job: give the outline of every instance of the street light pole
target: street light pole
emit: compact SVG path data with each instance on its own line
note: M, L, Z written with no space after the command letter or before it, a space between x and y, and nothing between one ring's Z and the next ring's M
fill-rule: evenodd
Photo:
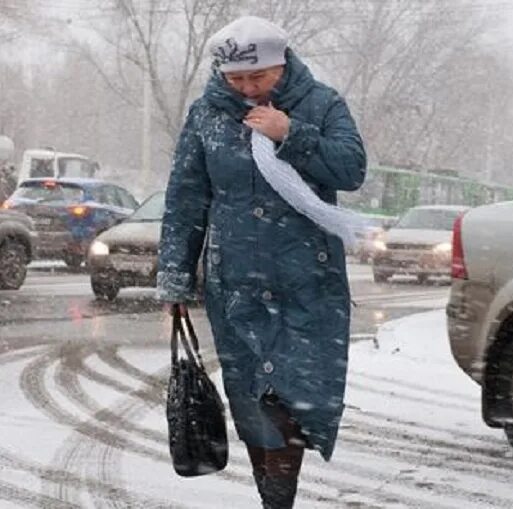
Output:
M152 116L152 86L151 77L146 65L143 71L143 88L142 129L142 166L140 187L142 191L143 196L145 196L148 190L148 185L151 174L151 152L152 138L151 134Z

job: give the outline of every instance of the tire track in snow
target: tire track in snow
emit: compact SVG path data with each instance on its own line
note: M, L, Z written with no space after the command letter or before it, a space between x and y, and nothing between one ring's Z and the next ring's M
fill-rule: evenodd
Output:
M503 504L499 502L498 498L497 500L494 500L494 503L498 506L503 506ZM375 478L382 482L385 481L386 481L386 477L384 478L379 478L379 476L378 476ZM346 464L342 465L339 465L343 467L343 471L345 471L346 470L348 465ZM163 444L163 445L167 445L167 441L166 440ZM411 503L412 501L413 500L409 500L408 503ZM307 493L304 494L307 495L307 498L311 498L312 497L308 497ZM417 456L412 457L415 459ZM232 457L232 461L233 463L233 459ZM331 486L332 488L334 487L332 486Z
M86 464L96 463L99 465L105 465L105 461L101 461L93 462L93 453L95 445L84 441L83 437L78 437L75 442L66 441L67 456L56 463L65 471L70 471L77 464L88 463ZM74 381L67 376L62 377L62 372L57 378L61 377L60 387L65 389L76 403L84 404L90 409L98 409L99 405L92 402L90 398L84 397L84 391L79 388L78 382ZM250 477L248 468L248 475L240 475L227 471L220 473L220 477L226 480L249 486L253 486L253 482ZM118 455L122 452L119 447L114 447L102 441L102 445L104 449L103 457L109 457L110 471L118 471L115 464L112 464L112 455L115 451ZM117 407L114 419L110 423L119 429L121 423L126 421L119 420L120 409ZM167 434L161 434L159 442L161 446L167 450ZM103 424L109 424L108 419L104 420L105 414L105 408L93 415L96 420L101 412ZM304 496L308 499L313 500L317 500L318 496L307 491L304 491ZM67 489L59 492L62 499L68 499L71 495ZM237 459L232 457L231 463L234 465L247 465L242 461L237 461ZM164 457L164 462L170 466L170 460L167 453ZM136 427L130 424L126 427L131 431L137 431ZM138 402L142 410L148 405L145 402ZM230 439L233 444L236 440L235 435L231 433ZM105 483L111 479L105 479L105 470L101 481ZM109 503L111 507L116 507L113 503L114 501L110 498ZM145 433L145 438L158 438ZM162 456L158 456L153 459L163 461ZM83 451L87 451L87 462L85 456ZM122 413L134 409L129 409L120 412ZM98 380L97 375L92 378ZM56 371L62 371L59 367ZM122 505L119 507L126 507L126 505ZM169 371L166 367L165 372ZM131 401L130 406L134 405ZM175 503L174 507L178 507ZM217 368L217 361L215 365Z
M65 351L56 369L55 379L57 387L73 402L92 416L91 420L148 440L162 442L166 439L165 435L151 430L142 428L127 419L135 413L150 406L155 406L161 400L162 386L154 384L149 390L135 390L104 375L100 375L84 365L84 359L90 355L98 353L96 348L79 348ZM96 464L95 473L104 484L119 485L121 481L114 478L112 474L120 472L120 466L121 454L115 454L116 449L98 441L90 443L86 453L88 457L86 464ZM136 408L133 399L115 405L112 409L102 406L90 397L82 387L78 378L79 374L116 390L139 400L140 409ZM65 448L66 452L61 452L66 469L79 467L83 462L83 456L80 452L83 441L81 437L77 437L70 443L66 443ZM115 509L125 507L124 503L114 496L103 502ZM91 461L95 456L97 461ZM89 493L93 498L95 493Z
M475 399L461 393L444 389L440 389L426 386L419 383L406 382L397 378L387 377L382 377L359 371L352 370L350 369L348 376L349 383L352 378L358 378L387 385L391 385L401 389L405 388L420 392L432 396L441 397L449 400L453 400L458 403L462 401L471 402Z
M156 440L160 446L167 450L168 447L167 434L163 433L151 437L146 433L142 433L130 424L126 427L126 420L123 421L119 420L119 409L117 409L114 419L117 423L129 431L135 431L145 438L152 438ZM248 474L244 475L239 475L228 470L217 474L223 479L248 486L254 486L250 476L248 467ZM138 379L142 372L122 359L121 365L123 366L123 373L138 371ZM75 381L66 379L61 387L74 387L71 393L77 395L77 388L78 380ZM158 389L162 390L162 378L158 376L145 374L145 379L150 381L155 384L155 381L159 381L160 385ZM238 466L249 466L245 461L232 454L231 464ZM318 500L318 495L307 490L303 490L303 495L306 499L313 500ZM206 369L210 372L218 367L217 360L205 362ZM110 459L115 450L119 455L120 451L106 446L105 453ZM230 440L231 444L235 444L238 440L233 431L230 431ZM164 416L164 396L160 401ZM82 372L79 367L75 371L81 374L90 374ZM135 409L129 408L121 413L127 413ZM101 351L99 357L105 357L105 351ZM166 464L170 464L170 459L166 454ZM240 452L245 453L245 449L239 445ZM166 374L170 371L167 367L163 369ZM104 424L109 424L109 419L103 421ZM144 411L144 405L139 404ZM97 381L97 376L92 377ZM111 421L110 424L117 424ZM109 353L113 353L112 348ZM129 405L133 406L134 402ZM69 468L69 464L65 467Z
M344 429L341 438L341 447L348 445L352 451L373 454L379 451L380 458L387 457L401 460L409 463L427 466L440 465L450 466L452 471L457 471L463 473L472 473L479 468L479 476L493 481L501 480L505 482L511 482L511 473L506 464L501 468L497 465L480 461L473 461L472 453L463 450L459 456L455 456L455 452L425 440L417 445L408 442L411 437L403 434L403 440L395 440L390 437L384 438L380 435L361 432L353 428L349 434Z
M16 485L0 481L0 500L3 500L7 502L24 504L21 507L31 507L53 509L80 509L79 505L66 503L54 498L43 495L25 488L22 488Z
M118 346L107 346L96 352L98 357L106 364L110 366L114 369L144 383L149 386L162 386L162 379L152 375L142 370L131 364L118 354ZM166 384L167 380L164 380L165 389L167 388Z
M404 503L408 507L423 507L415 502L415 497L408 495L408 490L405 490L407 493L396 495L393 491L394 486L380 491L374 495L375 487L385 483L390 480L389 472L374 471L365 467L358 471L358 479L348 477L349 482L343 480L348 471L354 471L355 467L347 462L341 462L335 458L335 461L327 469L336 473L339 479L325 479L322 474L314 474L310 473L307 465L301 481L306 484L317 481L321 481L324 486L329 490L337 490L337 493L353 493L357 492L368 497L367 499L373 500L378 504L385 498L389 498L397 503ZM108 458L108 461L103 461L95 451L95 456L91 457L90 443L82 450L79 449L77 456L71 455L65 468L78 464L91 463L105 466L106 471L100 475L105 479L118 463L113 461L111 454L116 455L120 455L123 451L122 447L139 454L142 451L136 447L134 451L133 445L138 445L136 442L123 440L116 442L110 441L109 431L100 426L93 427L93 423L89 421L89 427L85 427L86 435L90 438L90 442L94 443L102 449L103 459ZM121 501L121 507L127 507L126 503L140 503L139 496L127 498L123 498L123 492L125 497L130 497L122 489L115 491L117 487L107 483L113 491L106 497L100 496L99 500L107 500L111 501L115 497L117 501ZM228 471L221 476L224 479L239 483L248 486L253 486L248 474L246 476ZM392 444L389 453L391 456L404 448L404 442L409 443L412 435L399 431L398 436L398 443ZM141 400L142 392L139 396L129 395L124 392L122 394L124 398L130 397L130 405L140 405L141 411L148 409L148 403ZM240 455L244 453L243 448L232 447L233 452L238 454L232 454L231 464L235 467L247 464L242 460ZM300 497L304 500L318 501L320 496L316 493L311 493L308 489L300 488ZM373 440L383 442L383 429L379 426L370 426L374 433L375 437ZM447 498L452 498L460 496L460 501L468 499L475 494L465 492L460 491L453 493ZM58 367L60 364L58 356L52 360L46 359L46 368L39 367L40 372L39 379L41 376L41 370L45 373L50 367L52 363L59 362ZM162 461L170 465L170 461L166 450L166 454L158 455L157 459L151 453L149 457L153 460ZM333 507L339 507L336 497L328 497L325 503ZM412 451L409 461L414 461L418 464L419 456L423 451L416 452ZM497 507L508 507L502 499L498 498L491 500ZM112 387L112 385L104 375L99 378L96 374L93 378L97 381L101 379ZM66 412L61 409L56 414L62 419L66 420ZM65 366L56 368L66 371L73 371L76 367ZM426 485L425 490L429 491L446 489L439 488ZM381 455L381 450L376 447L376 444L371 443L368 447L375 451L378 450ZM126 388L125 384L116 384L118 388L124 391ZM93 413L90 421L97 421L99 416ZM98 427L103 434L103 439L100 438L98 445ZM83 426L76 429L80 436L84 431ZM161 440L161 445L167 449L167 440ZM421 489L413 483L413 486L409 489L415 491ZM117 422L111 425L119 424L119 413L116 405ZM75 395L80 394L75 385L72 390ZM381 422L391 419L386 416L378 420ZM95 433L86 433L92 426ZM92 404L90 400L81 400L89 405ZM100 422L100 424L110 425L107 418L107 423ZM67 381L66 376L62 381L63 385ZM231 439L232 445L234 438L232 432ZM94 493L96 488L92 486L92 492ZM455 507L449 503L446 507ZM362 423L358 422L354 424L357 424L361 427ZM438 498L435 492L433 499ZM165 502L168 504L173 501L169 500ZM83 443L83 437L79 436L80 439ZM100 414L101 419L106 417ZM437 504L435 507L444 507ZM77 448L77 443L72 446ZM484 449L483 453L489 452ZM85 372L91 374L90 370ZM310 457L308 463L313 459ZM377 420L376 415L373 420ZM344 447L343 440L341 446ZM69 502L73 504L73 499ZM426 505L424 507L434 507ZM367 416L362 415L363 419ZM83 352L81 357L84 358ZM44 386L44 378L42 382ZM422 432L421 428L418 432ZM388 435L388 431L384 432ZM358 443L355 444L360 447ZM445 493L444 496L449 494ZM442 441L446 445L448 444Z
M81 491L87 489L91 490L93 489L108 496L112 491L112 486L103 484L94 479L67 471L60 470L32 461L24 459L18 454L14 455L10 452L0 448L0 464L14 471L23 472L39 479L41 483L68 483L69 487L77 491ZM56 505L62 503L64 507L83 507L83 504L77 505L73 504L54 497L39 493L33 493L34 497L39 497L44 501L56 501L56 504L40 504L36 506L51 509L61 506ZM144 507L158 507L159 502L149 497L144 497ZM122 494L124 499L130 499L131 493ZM3 483L9 486L15 486L8 483ZM7 495L3 498L7 500Z
M47 486L50 491L56 498L67 502L74 503L75 492L71 493L69 480L67 474L71 475L73 465L79 465L88 464L84 460L89 457L91 445L97 441L122 450L129 450L146 457L154 459L158 456L161 461L167 460L167 456L119 435L112 431L95 424L94 419L85 422L60 406L47 390L45 383L45 374L51 365L59 360L59 348L51 353L37 359L28 364L23 370L20 377L20 386L26 398L36 407L49 417L59 423L69 427L77 436L72 440L65 440L64 445L66 452L57 467L51 468L65 472L64 477L60 479L55 489L53 483ZM146 506L145 497L138 497L124 490L111 486L107 493L102 489L102 496L107 500L115 498L133 506L134 502ZM89 485L92 490L96 490L96 485Z
M512 460L504 455L506 451L507 455L511 452L504 441L495 440L490 437L461 432L453 429L430 425L420 426L416 423L406 421L377 413L366 412L361 415L356 414L344 417L342 422L341 439L345 438L347 431L344 427L349 423L356 437L363 435L373 437L379 440L391 441L395 443L404 443L405 449L420 447L416 444L422 444L422 448L428 446L434 448L444 458L450 458L460 455L467 459L472 460L473 465L486 465L495 469L497 473L511 471ZM461 444L454 440L458 438L464 438L477 443L478 445ZM450 438L440 438L428 434L433 432L452 437ZM490 447L499 447L493 451ZM373 421L369 423L369 418Z
M398 399L406 403L419 403L428 406L436 407L443 410L448 409L455 409L470 413L471 415L475 415L478 410L474 405L466 405L462 403L448 402L422 395L416 396L412 394L408 387L405 388L399 385L395 386L391 389L383 388L384 389L373 387L364 383L353 381L349 376L348 381L348 386L357 390L378 395L384 396L391 399ZM419 392L417 388L413 390Z

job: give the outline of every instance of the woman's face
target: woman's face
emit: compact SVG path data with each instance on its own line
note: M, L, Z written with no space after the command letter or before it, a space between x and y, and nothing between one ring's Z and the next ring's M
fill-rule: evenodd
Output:
M261 104L268 100L271 92L283 75L284 66L277 66L255 71L244 71L228 72L224 73L225 79L230 86L247 98Z

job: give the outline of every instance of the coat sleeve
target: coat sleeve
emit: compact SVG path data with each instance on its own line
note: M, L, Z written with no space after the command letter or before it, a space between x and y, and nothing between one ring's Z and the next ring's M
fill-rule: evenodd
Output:
M276 152L277 157L286 161L301 173L308 175L313 181L329 189L350 191L358 189L364 181L366 169L366 156L364 146L353 119L344 100L337 95L326 113L322 129L312 124L294 118L290 118L290 128L287 136Z
M167 188L165 202L165 210L163 215L159 253L157 281L157 298L164 301L183 302L195 299L197 265L202 249L208 218L208 211L211 199L211 187L206 168L203 144L198 133L199 126L195 125L195 106L193 104L181 133L175 153L173 167Z

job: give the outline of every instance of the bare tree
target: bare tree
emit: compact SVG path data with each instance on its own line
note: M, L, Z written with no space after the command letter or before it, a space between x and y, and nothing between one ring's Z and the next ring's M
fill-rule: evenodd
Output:
M52 87L40 87L31 95L45 107L33 110L38 120L30 125L45 124L46 142L52 144L52 138L74 150L96 151L115 166L140 167L144 144L143 111L152 112L152 172L161 176L167 175L171 151L188 105L198 94L210 72L206 53L207 40L218 28L241 14L262 15L282 25L290 32L292 43L320 75L348 97L353 112L364 134L372 161L425 168L454 166L466 173L485 166L493 177L503 167L509 153L499 140L508 136L510 122L511 76L499 60L490 60L480 47L480 36L488 20L482 13L476 14L473 0L438 0L191 0L96 0L88 3L87 16L82 15L80 22L45 20L45 29L59 50L65 50L66 59L54 60L53 72L37 69ZM486 157L478 144L487 139ZM33 139L41 139L34 130Z
M149 0L137 3L133 0L110 0L110 4L100 3L104 19L103 23L91 23L90 27L111 52L106 64L105 53L75 39L74 44L91 62L113 90L134 106L140 102L142 84L126 79L129 67L136 67L143 73L147 73L151 82L152 94L156 107L155 113L157 121L173 141L182 122L185 109L199 82L204 78L206 43L213 33L237 15L244 13L260 14L281 23L290 33L297 46L304 45L315 37L324 25L333 23L326 6L333 2L307 0L291 1L266 0L262 2L251 0L242 1L228 0Z
M264 15L284 25L298 43L305 45L313 39L323 24L332 23L326 7L331 1L319 0L317 8L312 0L301 0L282 2L275 0L256 1L216 0L147 0L139 2L132 0L111 0L98 2L98 11L85 26L95 35L87 38L73 37L68 49L87 59L95 70L105 81L110 90L135 110L153 114L152 144L153 153L163 151L169 156L181 127L186 109L191 100L200 93L200 89L210 72L206 51L209 38L222 26L238 15L247 13ZM141 130L142 134L142 165L148 173L148 124L147 115L143 115ZM151 94L146 94L149 83Z
M16 17L17 12L12 6L4 5L0 7L0 44L10 41L14 38L17 32L14 25L13 21Z
M174 141L181 124L185 108L190 99L190 95L200 73L207 40L229 17L237 3L232 0L150 0L139 4L131 0L112 0L107 6L101 1L101 11L104 15L103 22L89 25L103 44L103 50L75 39L73 46L84 54L108 83L111 89L130 104L143 107L141 90L146 75L151 85L151 95L155 105L155 119L167 135ZM134 74L134 68L140 70L139 79Z
M21 36L23 27L29 18L27 16L28 2L25 0L21 0L18 2L4 2L0 3L0 46L6 43L9 43Z
M486 27L486 18L474 15L471 2L460 1L458 7L446 0L433 0L404 2L397 0L343 0L339 7L339 17L342 21L338 30L331 31L328 37L332 45L318 54L318 62L328 70L336 87L349 97L369 147L372 160L405 165L421 166L430 159L429 154L435 150L438 124L448 115L447 108L439 103L441 97L439 87L455 81L451 78L456 64L463 53L478 50L479 37ZM457 117L460 112L454 111L451 116Z

